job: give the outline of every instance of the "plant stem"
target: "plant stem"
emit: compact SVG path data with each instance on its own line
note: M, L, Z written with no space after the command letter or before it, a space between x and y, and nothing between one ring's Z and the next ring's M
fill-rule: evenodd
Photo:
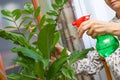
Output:
M58 10L58 14L59 14L56 19L56 21L57 23L59 19L62 11L64 9L62 8Z
M18 26L15 20L14 19L15 18L11 18L13 19L13 22L15 25L19 33L23 35L25 38L25 36L20 30L20 26Z
M39 23L40 22L36 21L36 19L34 17L34 14L32 14L32 16L34 19L32 20L38 25L36 25L38 29L39 25L38 27Z

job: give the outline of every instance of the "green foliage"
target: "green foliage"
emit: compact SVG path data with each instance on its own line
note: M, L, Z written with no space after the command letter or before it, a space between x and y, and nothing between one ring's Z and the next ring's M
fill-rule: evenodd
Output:
M0 37L4 38L4 39L13 41L13 43L24 47L31 47L31 46L27 41L22 35L10 32L8 32L4 30L1 30L0 28Z
M53 10L49 10L46 14L47 15L43 15L39 24L36 20L40 13L40 7L38 7L35 11L31 2L26 2L23 10L19 9L16 9L12 11L6 10L2 10L1 13L5 16L4 19L11 22L15 24L15 26L11 26L9 25L5 27L8 28L13 28L17 29L18 32L17 33L13 32L10 32L0 29L0 37L1 37L7 40L11 40L14 44L18 45L18 46L11 49L11 51L18 54L18 58L14 60L15 63L19 65L21 67L18 73L18 74L13 73L8 75L8 79L9 78L13 80L37 80L37 78L40 78L42 80L76 80L75 75L74 77L75 71L71 66L74 62L85 57L89 50L93 50L93 48L88 49L81 51L76 51L72 53L72 54L68 56L66 52L66 48L61 52L61 56L54 61L55 62L51 61L51 54L53 51L57 42L59 41L60 36L60 32L57 30L56 29L57 22L59 18L61 12L63 8L63 5L68 1L66 0L55 0L55 3L52 4ZM33 45L32 40L35 36L37 38L34 43ZM19 19L19 23L17 23L18 21ZM20 29L23 28L25 29Z
M22 14L21 10L19 9L15 9L17 10L12 11L12 13L14 17L15 21L19 19L19 18Z
M47 80L49 80L53 79L53 78L64 64L67 60L67 56L63 56L59 58L53 62L49 69L47 73Z
M1 13L6 16L8 17L12 17L11 12L7 10L2 10Z
M55 26L57 25L51 24L49 25L47 25L40 31L38 37L39 35L37 42L38 47L41 52L42 52L44 57L48 59L50 57L50 53L52 49L53 39L54 41L55 30Z
M86 56L88 52L88 51L93 50L95 49L93 48L89 48L81 51L77 50L79 51L75 51L70 55L69 59L69 63L72 64L76 61L80 59L83 59L85 56L86 58Z
M29 2L26 2L24 5L24 10L25 8L24 12L26 12L28 14L32 14L34 10L34 9L33 5Z
M39 15L40 11L40 7L38 7L35 11L34 16L36 19Z

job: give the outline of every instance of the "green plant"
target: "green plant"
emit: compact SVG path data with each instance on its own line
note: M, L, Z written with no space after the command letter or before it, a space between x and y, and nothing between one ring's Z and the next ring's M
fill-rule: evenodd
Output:
M71 66L74 62L85 57L89 50L93 50L93 48L82 50L84 51L73 51L71 55L67 55L65 47L63 50L60 57L56 58L56 60L52 62L50 58L52 52L54 51L56 43L59 41L60 35L60 33L57 29L56 31L57 22L60 16L61 11L63 10L63 5L68 1L66 0L55 0L55 3L52 4L53 10L48 11L46 15L43 15L40 21L40 23L37 22L37 18L39 15L40 11L40 7L39 7L35 10L31 2L26 2L24 6L24 10L18 9L16 9L12 11L6 10L2 10L1 12L5 17L3 18L15 24L15 26L8 26L5 28L16 28L17 30L17 32L10 32L0 29L0 37L4 38L5 39L10 40L15 44L18 46L13 48L12 47L11 51L18 54L18 58L14 60L17 65L18 63L21 68L17 74L13 73L8 75L8 79L9 78L13 80L39 80L40 77L40 80L76 80L75 75L74 77L75 71ZM34 35L37 35L35 41L32 41L32 38L36 36ZM21 29L22 27L23 25L23 29ZM18 22L19 19L19 24Z

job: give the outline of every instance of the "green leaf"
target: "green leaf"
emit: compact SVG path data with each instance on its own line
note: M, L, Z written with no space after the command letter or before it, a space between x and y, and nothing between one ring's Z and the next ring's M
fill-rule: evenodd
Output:
M68 2L68 0L64 0L64 2L63 0L64 4Z
M53 43L52 45L52 49L54 47L59 40L60 36L60 32L58 30L56 33L55 31Z
M11 26L7 26L4 28L15 28L17 27Z
M57 4L53 3L52 6L54 10L59 10L59 6Z
M24 73L26 74L22 73L24 74L19 74L21 75L20 79L16 79L18 80L22 79L23 80L36 80L37 77L35 75L31 74Z
M27 10L22 10L22 14L26 14L30 15L32 13Z
M53 16L58 16L57 12L53 10L51 10L47 12L48 15Z
M19 25L20 27L27 19L26 18L24 19L23 17L22 20Z
M29 66L21 60L14 60L14 62L23 67L29 69Z
M32 20L33 20L33 18L28 16L26 16L22 18L23 21Z
M8 74L7 77L13 80L19 80L20 79L20 75L19 75L12 73L13 74Z
M61 71L65 77L69 78L69 79L73 80L77 79L74 77L75 73L75 72L73 68L62 68Z
M57 4L61 7L67 2L69 1L67 0L55 0L56 4Z
M40 29L42 29L44 24L46 20L46 15L43 15L40 21Z
M19 25L20 26L25 23L28 22L27 24L30 24L28 23L33 21L33 18L28 16L24 17L23 16L22 20Z
M39 15L40 13L40 7L38 7L35 11L34 16L36 19Z
M61 68L67 60L68 59L67 56L63 56L59 58L53 62L49 69L47 73L47 80L52 80L52 79L56 74L57 76L57 73Z
M1 10L1 12L4 16L11 17L12 17L12 13L8 10Z
M64 48L61 53L61 56L67 56L67 50L68 49Z
M29 36L28 37L28 41L30 41L33 36L35 33L36 32L30 32Z
M48 18L45 20L49 23L47 24L55 24L57 22L55 20L51 18Z
M4 30L0 29L0 37L4 38L4 39L13 41L14 43L18 45L26 47L24 46L28 47L31 47L29 43L27 41L22 35L10 32L8 32Z
M25 27L24 32L26 34L29 28L32 24L32 21L29 21L31 22L27 22L29 23L24 26Z
M59 5L63 3L63 0L55 0L55 2Z
M42 61L42 57L37 53L31 49L25 48L26 47L23 47L19 48L14 48L13 47L12 52L16 52L19 53L19 52L23 55L30 58L35 60Z
M8 21L13 22L14 22L14 21L8 18L4 17L2 18Z
M49 59L51 50L52 50L52 46L54 38L55 29L56 25L54 24L51 24L47 25L42 29L41 30L39 33L37 43L39 49L43 54L44 58L45 58Z
M22 13L20 9L16 9L12 11L12 14L15 19L15 21L19 19L21 17Z
M34 29L33 28L32 33L31 31L28 37L28 41L30 41L34 34L36 34L36 32L37 28L35 27L33 27Z
M50 59L44 59L43 62L44 65L43 66L44 70L48 68L50 61Z
M34 70L34 71L36 75L37 76L41 78L43 80L44 78L44 73L45 75L43 67L43 63L42 63L39 61L35 61Z
M73 64L74 62L79 60L85 58L89 51L94 50L94 48L87 48L89 49L85 49L81 51L75 51L71 53L72 54L68 56L70 56L69 60L70 64Z
M32 13L33 13L34 9L34 7L32 3L30 2L26 2L24 6L24 8L27 12Z

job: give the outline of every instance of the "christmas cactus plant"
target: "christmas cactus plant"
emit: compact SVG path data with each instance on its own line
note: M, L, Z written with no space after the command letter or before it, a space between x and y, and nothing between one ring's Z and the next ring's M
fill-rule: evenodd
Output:
M85 57L89 50L92 50L93 48L82 50L84 51L75 51L70 54L72 55L68 55L66 52L66 48L65 50L64 48L60 55L60 57L57 57L56 60L52 61L51 60L51 55L53 51L54 53L56 43L58 43L60 37L60 33L59 30L56 30L57 22L59 19L61 11L64 9L63 6L67 1L68 0L55 0L55 3L52 4L53 9L48 11L45 15L42 16L40 22L37 22L37 18L39 15L41 10L39 6L37 9L34 9L33 4L30 2L26 2L23 10L19 9L16 9L12 11L7 10L3 10L0 12L4 15L4 19L11 22L15 24L15 26L6 26L6 28L12 28L17 29L17 32L11 32L1 29L0 30L0 37L1 37L7 40L11 40L13 43L14 44L18 45L10 50L13 51L11 52L17 53L18 57L13 61L20 66L20 69L18 73L12 73L7 75L7 78L9 78L13 80L76 80L75 75L75 71L71 66L74 62ZM35 38L34 41L31 39Z

